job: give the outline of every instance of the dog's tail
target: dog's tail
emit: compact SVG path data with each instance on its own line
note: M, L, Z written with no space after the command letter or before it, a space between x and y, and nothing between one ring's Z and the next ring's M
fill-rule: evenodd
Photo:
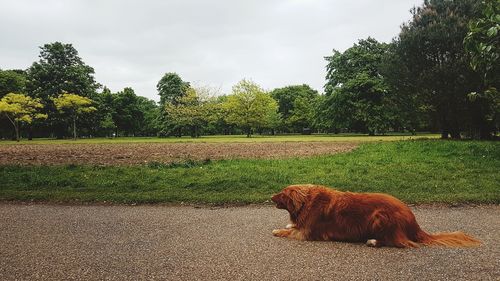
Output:
M453 232L444 232L433 234L426 233L425 231L421 230L417 235L417 242L426 245L436 246L455 247L468 247L477 246L481 244L481 242L475 238L471 236L459 231Z

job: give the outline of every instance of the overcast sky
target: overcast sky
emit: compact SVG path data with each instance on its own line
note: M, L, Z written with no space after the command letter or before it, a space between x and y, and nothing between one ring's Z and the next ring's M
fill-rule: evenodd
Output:
M183 80L202 86L209 86L220 89L221 93L229 93L233 84L244 78L251 79L267 90L294 84L307 84L321 92L325 81L325 61L323 57L331 54L332 49L343 51L358 40L370 36L387 43L398 34L401 24L411 18L410 8L423 4L423 0L199 0L153 0L149 1L101 0L35 0L31 1L15 0L0 0L0 69L25 69L38 59L39 49L43 44L57 41L73 44L83 61L94 68L96 80L114 92L130 86L140 95L157 100L156 84L165 72L177 72Z

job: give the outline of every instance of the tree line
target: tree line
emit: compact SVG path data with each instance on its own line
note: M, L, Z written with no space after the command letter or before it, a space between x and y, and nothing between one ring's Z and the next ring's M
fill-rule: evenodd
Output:
M42 46L38 61L25 70L0 70L0 136L4 138L40 137L149 136L176 136L189 135L193 137L210 134L247 134L305 133L320 132L324 133L357 132L373 135L391 132L439 131L442 137L487 139L497 136L500 125L500 98L497 90L500 83L499 59L500 33L500 0L477 1L473 0L425 0L423 5L412 9L412 19L402 25L400 33L389 43L382 43L372 38L362 39L343 52L335 50L326 57L326 82L323 95L307 85L292 85L267 91L251 80L244 79L234 85L230 94L222 95L210 87L196 87L173 72L168 72L158 81L157 88L160 99L159 103L137 95L131 87L115 93L95 81L93 68L84 63L72 45L56 42Z

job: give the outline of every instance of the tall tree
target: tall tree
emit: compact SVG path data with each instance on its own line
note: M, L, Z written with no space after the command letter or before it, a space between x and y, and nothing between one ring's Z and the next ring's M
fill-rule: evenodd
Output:
M4 115L10 121L13 126L15 130L16 141L19 141L20 137L20 123L25 123L29 124L35 119L46 119L47 115L39 112L43 105L41 104L39 99L29 97L22 94L9 93L3 97L0 101L0 114Z
M144 115L139 106L138 101L138 97L132 88L127 87L123 90L113 95L113 107L112 118L116 126L116 135L117 137L120 131L126 135L135 135L139 132L139 127L144 117Z
M311 130L313 126L314 122L316 100L318 97L311 98L303 97L299 97L294 100L293 104L293 108L290 112L289 118L284 122L289 126L296 129L295 131L307 129Z
M40 60L33 63L27 71L28 80L27 87L27 92L31 95L46 101L65 92L72 93L89 98L93 98L100 85L94 80L94 69L84 63L82 59L79 57L78 52L71 44L65 44L58 42L54 42L40 47L41 51L39 56Z
M77 139L77 131L76 126L77 118L87 113L93 112L97 110L96 108L92 106L93 102L91 99L74 94L68 93L64 93L52 99L57 110L61 112L66 113L70 118L72 122L73 130L73 139Z
M178 97L173 101L165 104L165 110L170 119L172 124L180 130L176 130L181 133L182 129L187 129L190 133L192 137L199 137L201 127L207 122L208 118L206 104L197 93L194 88L189 88L183 96Z
M140 120L139 129L138 133L144 136L152 136L156 135L161 125L158 122L158 118L160 115L160 109L156 102L141 96L138 96L136 101L138 109L142 112L142 119Z
M286 126L285 128L289 128L293 131L300 131L304 127L311 127L312 125L307 118L300 116L299 111L310 110L305 108L313 105L315 99L319 96L318 92L310 87L309 85L304 84L302 85L295 85L274 89L270 94L278 103L279 108L278 110ZM294 107L299 104L301 108L297 110ZM300 101L296 102L298 98Z
M190 83L183 81L177 73L168 72L170 73L165 73L158 83L157 86L157 90L160 97L160 105L163 105L168 102L175 104L175 100L181 96L185 95L186 91L190 86Z
M224 104L224 108L226 111L226 121L242 128L247 132L247 138L251 136L252 129L268 127L274 117L273 113L277 111L277 102L259 86L254 82L247 80L242 80L232 88L232 95L229 96Z
M112 94L110 89L104 86L102 92L96 96L95 102L97 110L90 121L93 125L93 133L96 135L110 137L116 130L116 125L112 117L114 112L114 95Z
M45 107L45 111L49 116L47 123L48 127L46 131L54 132L56 136L61 137L65 134L67 128L56 108L54 106L51 99L57 97L63 93L73 93L77 95L90 98L95 100L96 90L101 86L94 80L94 69L84 63L82 59L79 57L78 52L71 44L65 44L58 42L54 42L40 47L39 61L33 63L27 70L27 77L26 92L33 97L40 98Z
M184 96L187 90L190 86L190 83L182 80L180 76L177 73L169 72L165 73L157 84L157 90L160 97L160 108L161 110L159 118L158 116L158 121L161 125L161 129L159 133L160 136L168 135L174 132L176 135L180 135L182 133L179 131L174 131L180 129L173 129L177 126L172 123L170 118L165 110L165 105L168 103L175 106L180 97Z
M463 41L468 30L467 23L478 16L478 0L458 0L454 1L442 0L425 0L423 6L412 9L413 19L404 25L395 43L395 54L401 63L401 68L405 70L401 75L408 75L399 79L400 83L411 83L405 88L410 88L424 104L431 117L437 121L441 130L442 138L448 138L449 134L453 138L460 138L468 117L467 107L469 106L467 94L475 90L480 82L478 75L473 72L469 64L463 45Z
M390 95L386 96L389 105L389 109L394 117L393 122L394 129L398 131L409 131L415 134L417 130L426 130L433 131L437 128L434 121L432 123L428 116L429 107L419 95L414 87L415 81L411 74L412 72L411 65L402 64L402 58L398 56L396 43L391 43L388 47L388 51L384 57L380 68L381 74L388 85Z
M391 125L392 119L387 97L389 88L381 74L380 66L387 50L387 44L381 43L372 38L360 41L342 53L334 50L333 55L325 58L328 62L327 69L327 82L325 86L326 96L324 100L326 104L324 114L330 118L333 127L363 132L367 132L371 135L386 132Z

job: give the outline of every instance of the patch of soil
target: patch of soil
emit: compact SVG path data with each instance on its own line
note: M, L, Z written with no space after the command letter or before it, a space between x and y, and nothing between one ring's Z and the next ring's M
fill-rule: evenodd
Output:
M38 145L34 144L12 145L0 145L0 165L14 164L25 165L50 165L73 164L108 165L121 165L142 164L150 162L172 163L188 160L199 160L212 159L210 160L245 158L256 159L269 159L333 154L350 151L357 147L357 144L351 143L325 142L283 142L269 143L139 143L117 144L46 144Z

